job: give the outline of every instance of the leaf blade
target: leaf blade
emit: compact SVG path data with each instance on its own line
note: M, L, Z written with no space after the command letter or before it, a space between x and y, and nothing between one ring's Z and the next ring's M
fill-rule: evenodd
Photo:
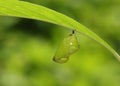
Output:
M12 0L14 1L10 0L11 1L7 0L3 1L4 0L0 0L0 15L3 16L12 16L17 17L28 18L32 19L39 20L55 24L59 25L72 29L77 29L75 30L91 38L99 43L109 50L120 62L120 57L118 53L107 43L93 32L91 31L86 27L79 23L73 19L62 14L48 8L38 5L22 1Z

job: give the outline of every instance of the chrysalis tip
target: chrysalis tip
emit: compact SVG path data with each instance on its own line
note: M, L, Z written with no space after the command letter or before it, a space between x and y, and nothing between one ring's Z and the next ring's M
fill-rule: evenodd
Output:
M72 34L75 34L75 30L72 30Z
M53 61L54 61L58 63L65 63L70 59L68 57L64 58L55 58L54 56Z

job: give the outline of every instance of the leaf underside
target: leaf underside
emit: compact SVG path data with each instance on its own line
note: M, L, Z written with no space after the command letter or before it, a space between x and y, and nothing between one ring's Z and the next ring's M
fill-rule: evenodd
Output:
M32 19L39 20L55 24L66 27L72 29L76 29L77 32L81 32L80 33L85 35L91 38L102 45L106 48L120 61L120 57L118 53L107 43L93 32L86 27L81 24L73 19L64 15L60 13L50 9L43 6L34 4L27 2L15 0L0 0L0 15L3 16L11 16L16 17L27 18Z

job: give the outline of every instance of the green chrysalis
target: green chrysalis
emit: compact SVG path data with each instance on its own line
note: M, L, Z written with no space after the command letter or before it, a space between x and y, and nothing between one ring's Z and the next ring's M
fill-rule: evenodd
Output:
M73 29L72 34L70 34L66 39L65 37L63 41L57 50L54 57L53 56L53 61L57 62L58 63L64 63L68 61L69 60L69 56L74 53L79 49L79 43L78 42L75 34L75 30L74 31Z

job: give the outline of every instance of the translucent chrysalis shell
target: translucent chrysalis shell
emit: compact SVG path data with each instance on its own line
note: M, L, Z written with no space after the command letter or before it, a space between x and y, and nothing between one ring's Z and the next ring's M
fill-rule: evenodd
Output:
M69 60L69 56L74 53L79 49L79 44L76 37L75 32L73 29L72 33L73 34L71 34L66 38L64 38L63 42L62 42L56 52L54 58L53 56L53 61L57 62L58 63L64 63L68 61Z

